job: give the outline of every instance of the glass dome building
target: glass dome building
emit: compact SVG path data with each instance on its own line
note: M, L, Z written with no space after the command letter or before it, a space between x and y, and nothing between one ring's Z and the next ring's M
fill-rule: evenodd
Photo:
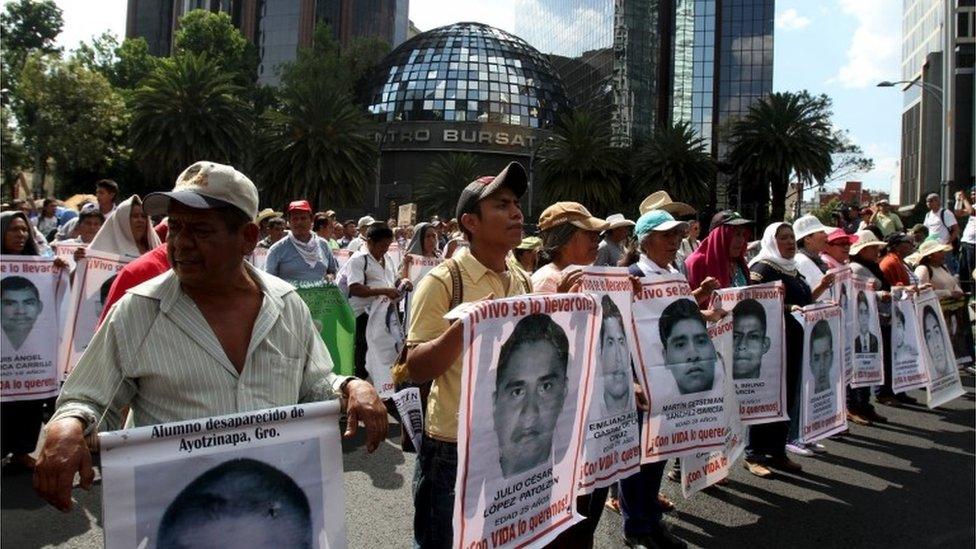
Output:
M441 27L417 35L400 45L378 64L370 78L364 101L380 151L379 182L364 204L365 211L385 217L395 211L396 206L412 202L413 188L428 175L431 165L446 155L463 152L474 156L482 175L496 174L508 163L516 159L529 170L532 156L556 122L558 115L568 105L564 87L546 58L520 38L485 24L466 22ZM425 212L424 204L418 204L420 212Z
M557 111L566 104L566 94L551 65L542 55L523 40L502 30L478 23L465 22L453 24L422 33L402 44L384 59L376 69L368 109L372 118L380 122L409 121L488 122L535 128L551 128L555 121Z

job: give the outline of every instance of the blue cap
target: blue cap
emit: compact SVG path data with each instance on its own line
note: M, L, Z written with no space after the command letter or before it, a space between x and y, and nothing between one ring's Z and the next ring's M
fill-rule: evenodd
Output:
M661 210L651 210L644 214L638 219L634 228L634 233L638 241L642 240L646 235L652 231L668 231L674 228L680 227L687 230L689 226L688 222L676 221L672 215L665 211Z

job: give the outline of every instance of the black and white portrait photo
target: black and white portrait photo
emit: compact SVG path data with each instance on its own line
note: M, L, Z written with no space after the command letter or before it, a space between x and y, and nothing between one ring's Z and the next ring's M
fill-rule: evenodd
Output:
M771 347L771 341L767 334L767 320L765 308L756 299L746 299L737 303L732 309L733 323L733 363L732 374L734 380L751 379L756 379L760 377L763 357L768 353Z
M567 368L569 353L569 344L565 331L547 315L533 314L521 319L500 349L497 367L493 400L493 416L502 473L506 479L535 468L551 460L552 456L554 431L567 394Z
M2 319L2 329L8 342L14 350L20 350L32 333L35 325L44 308L38 289L35 284L26 278L19 276L9 276L0 281L0 319Z
M857 335L854 342L855 348L855 353L877 353L879 350L879 340L877 336L870 332L871 316L871 312L865 292L859 291L856 296L857 318Z
M634 406L632 400L633 394L630 353L622 316L620 310L609 296L605 295L601 298L602 314L599 346L600 372L603 388L602 400L604 416L612 416L631 411Z
M831 389L831 373L834 367L834 354L833 335L827 320L820 320L813 326L810 337L809 366L814 382L814 393L819 394Z
M954 366L954 357L950 348L946 346L943 326L933 305L925 305L922 310L922 332L926 349L935 371L941 377L949 374Z
M680 394L684 395L708 391L712 390L715 374L716 352L706 328L705 322L696 304L691 299L678 299L669 304L663 311L658 325L664 357L664 364L673 377Z

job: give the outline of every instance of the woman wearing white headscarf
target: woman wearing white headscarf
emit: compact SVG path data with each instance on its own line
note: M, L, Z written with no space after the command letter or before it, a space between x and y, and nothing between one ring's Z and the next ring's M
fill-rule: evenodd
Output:
M161 241L149 222L148 216L143 212L142 201L138 195L133 195L117 207L114 214L107 219L88 247L88 250L96 250L114 254L133 259L161 245Z
M439 257L437 248L438 240L438 236L436 230L433 225L427 222L420 222L415 228L409 243L405 246L404 257L400 267L400 278L408 278L409 269L412 262L412 256L435 257Z
M785 289L785 299L784 303L787 383L786 391L789 417L797 418L800 377L803 349L803 329L790 313L795 308L810 305L832 285L834 278L832 274L825 275L812 291L798 270L796 261L797 245L793 229L788 223L778 222L768 226L762 236L760 253L749 262L751 283L757 284L781 281ZM809 455L813 452L797 442L798 435L789 420L751 426L745 462L746 468L756 476L767 477L773 474L765 465L793 472L801 471L801 466L786 456L787 445L793 453Z

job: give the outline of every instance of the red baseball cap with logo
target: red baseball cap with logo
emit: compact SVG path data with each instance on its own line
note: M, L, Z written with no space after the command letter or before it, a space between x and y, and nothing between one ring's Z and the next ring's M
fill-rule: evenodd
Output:
M299 200L290 202L286 211L287 213L298 212L305 212L312 213L312 208L307 200Z

